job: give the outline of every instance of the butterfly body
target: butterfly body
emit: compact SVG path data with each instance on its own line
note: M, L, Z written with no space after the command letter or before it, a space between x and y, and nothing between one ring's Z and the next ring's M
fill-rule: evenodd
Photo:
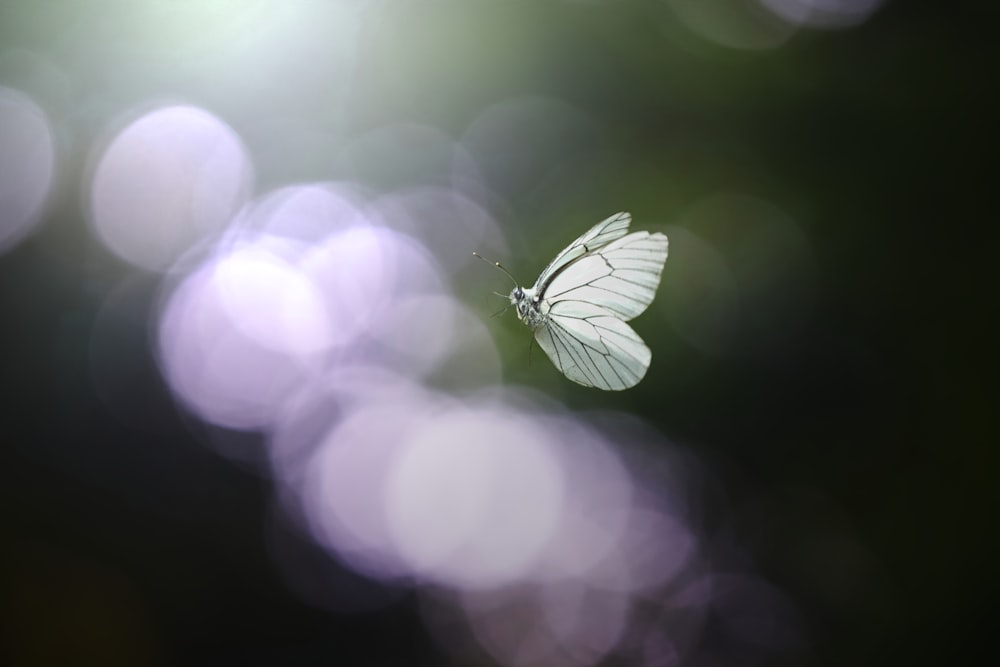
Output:
M535 288L527 288L515 287L510 294L510 299L511 303L515 308L518 318L523 322L533 331L546 323L546 315L542 310L543 304L537 296Z
M609 390L621 390L634 386L644 377L652 356L650 349L626 322L644 311L653 300L668 251L668 239L663 233L635 232L627 235L632 216L622 211L593 227L557 255L542 272L532 288L514 287L509 298L520 320L534 332L536 340L559 370L573 381L586 386Z

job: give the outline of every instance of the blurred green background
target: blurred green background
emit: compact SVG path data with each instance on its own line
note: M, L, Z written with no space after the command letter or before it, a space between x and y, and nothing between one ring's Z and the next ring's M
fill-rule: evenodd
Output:
M527 331L511 316L489 320L507 279L471 263L454 276L454 290L498 338L507 381L538 387L575 408L632 410L702 456L719 476L729 513L718 529L735 533L751 563L800 607L810 650L766 664L967 664L988 650L997 586L996 510L997 298L984 231L993 226L998 10L990 3L885 2L850 25L793 25L753 2L664 0L588 2L326 2L322 3L0 2L0 85L28 96L49 116L56 148L55 187L35 231L0 255L3 408L0 482L3 534L0 608L6 664L447 664L405 600L374 614L331 615L301 603L275 576L261 534L268 517L269 485L248 466L233 465L203 448L173 407L139 325L119 332L147 428L140 431L108 414L91 387L87 360L89 331L106 292L126 276L136 280L139 311L153 307L159 277L125 265L91 236L85 220L86 174L105 127L127 111L160 99L197 104L225 119L248 143L260 192L292 182L353 178L382 190L428 182L435 157L415 147L411 162L367 162L365 144L346 156L341 147L389 123L420 123L475 146L507 242L476 248L528 283L557 251L589 226L620 209L632 211L635 228L667 231L672 245L658 301L634 325L655 351L649 376L631 393L610 395L569 385L538 353L527 363Z

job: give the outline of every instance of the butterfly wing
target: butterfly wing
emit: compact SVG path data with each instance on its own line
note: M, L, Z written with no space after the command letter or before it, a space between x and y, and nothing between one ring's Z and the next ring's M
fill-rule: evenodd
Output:
M600 249L592 251L553 276L547 284L540 285L537 293L541 301L551 305L571 301L596 305L606 309L621 319L627 321L641 314L654 299L668 251L668 239L663 233L634 232Z
M594 226L562 250L546 267L541 273L536 283L536 288L546 282L561 271L564 267L590 252L601 248L625 235L628 231L632 216L626 212L619 212Z
M607 390L623 390L636 385L644 376L651 360L651 351L631 327L599 306L570 302L553 305L548 321L535 331L536 340L557 368L570 379L582 385Z
M545 324L536 330L536 340L557 367L570 379L584 385L609 390L621 390L635 385L643 378L651 360L651 351L626 321L642 313L654 299L668 251L668 238L661 233L635 232L585 254L552 276L548 284L540 283L541 312L546 316Z

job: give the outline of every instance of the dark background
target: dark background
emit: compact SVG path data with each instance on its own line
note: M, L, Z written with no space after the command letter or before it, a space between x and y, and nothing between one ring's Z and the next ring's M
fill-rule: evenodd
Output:
M781 207L809 240L815 271L807 309L777 345L745 354L708 354L675 335L669 309L640 330L664 361L627 398L561 387L572 408L626 407L702 453L720 477L734 515L754 514L737 533L760 572L799 604L811 647L804 654L774 656L773 664L966 664L991 651L997 598L996 473L997 300L991 247L983 233L994 226L996 39L1000 16L990 3L890 2L866 22L845 30L801 30L782 46L758 52L723 48L684 31L661 3L386 3L369 9L353 55L351 94L336 99L337 126L349 133L408 118L459 135L481 107L521 93L557 97L589 112L604 125L600 152L614 162L574 184L581 168L570 154L571 178L510 186L505 214L515 275L530 275L579 230L623 205L648 226L685 226L691 204L717 191L749 192ZM239 124L253 114L196 76L190 52L175 69L170 38L151 43L131 31L147 20L140 4L82 3L5 3L0 13L0 50L35 53L64 68L71 86L49 99L35 91L62 134L58 189L37 232L0 257L0 457L0 613L5 664L450 664L419 622L408 594L379 612L331 613L304 603L275 573L264 536L270 517L271 482L251 465L228 461L199 443L197 421L178 411L157 371L144 328L124 322L116 333L142 429L111 415L94 392L88 365L89 332L106 291L132 271L90 238L79 205L86 147L118 100L131 104L159 91L194 98ZM319 158L263 169L258 190L298 179L338 176ZM158 277L139 273L134 307L139 314L151 309ZM509 371L517 382L556 387L564 380L525 369ZM18 70L7 67L0 85L23 89ZM489 306L471 291L459 291L485 319ZM739 352L753 336L736 330L729 348ZM779 308L758 326L782 328ZM513 318L490 325L520 335ZM839 535L843 540L804 540L805 535ZM684 293L678 275L668 294ZM738 252L738 238L718 242ZM298 113L321 113L304 102Z

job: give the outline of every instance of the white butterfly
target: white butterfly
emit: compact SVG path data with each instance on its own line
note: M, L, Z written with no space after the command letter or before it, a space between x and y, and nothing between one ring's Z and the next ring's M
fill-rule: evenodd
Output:
M534 333L538 343L558 369L570 379L582 385L607 390L623 390L636 385L644 376L650 364L652 353L646 344L626 322L642 313L654 299L668 251L668 239L663 233L636 232L626 235L631 221L630 213L621 212L597 224L558 254L542 272L532 288L514 287L509 297L519 317Z

